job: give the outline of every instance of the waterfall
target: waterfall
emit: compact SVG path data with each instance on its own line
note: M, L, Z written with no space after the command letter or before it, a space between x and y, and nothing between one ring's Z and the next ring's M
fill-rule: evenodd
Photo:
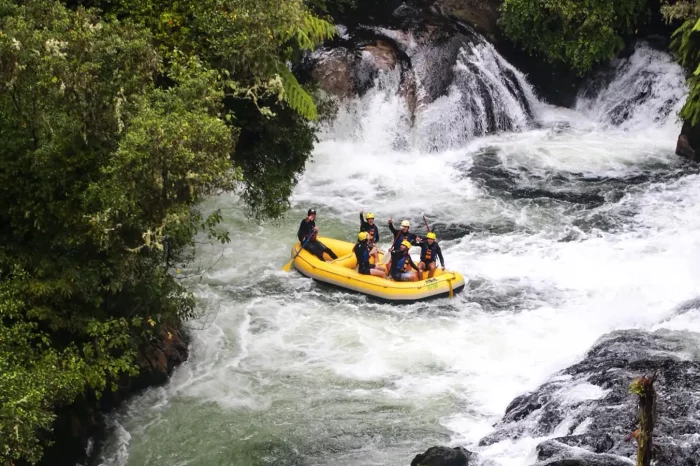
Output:
M635 48L631 56L614 60L607 68L599 73L580 93L576 106L576 110L604 123L630 131L646 129L652 127L664 127L668 125L672 128L678 128L677 115L683 104L687 90L683 70L668 53L653 49L648 42L641 42Z

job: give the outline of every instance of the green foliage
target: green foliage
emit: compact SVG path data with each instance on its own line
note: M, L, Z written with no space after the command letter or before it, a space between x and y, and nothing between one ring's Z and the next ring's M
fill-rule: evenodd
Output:
M330 24L313 16L301 0L205 0L199 3L174 0L102 0L99 10L81 7L69 8L57 0L0 1L0 231L0 464L40 460L57 406L67 405L88 390L95 398L138 371L137 356L195 314L194 296L174 279L174 270L191 260L195 235L202 231L212 240L228 242L228 233L217 229L222 217L218 211L205 217L199 209L200 201L219 192L240 190L254 217L280 217L287 208L289 196L312 150L316 132L309 121L318 118L315 103L290 72L287 64L335 33Z
M148 30L125 21L100 19L96 11L80 8L73 11L52 0L34 0L20 4L0 0L0 177L0 351L0 465L20 460L36 462L42 455L44 431L50 428L55 407L70 403L88 388L98 397L105 390L114 388L121 376L135 374L138 349L151 345L155 338L194 314L194 298L174 280L172 269L190 259L194 235L201 230L224 242L228 236L215 230L221 216L216 212L206 218L196 209L201 200L220 191L231 190L241 181L241 169L235 169L231 160L237 130L224 122L225 79L198 59L173 52L164 63Z
M323 15L332 12L345 13L357 9L359 0L306 0L307 5L315 12L317 12Z
M38 461L42 453L42 447L34 432L40 429L49 429L54 418L52 408L55 403L69 402L84 389L81 373L86 367L83 360L78 356L76 347L69 347L59 351L51 347L48 335L38 331L36 324L21 322L8 325L0 324L0 463L7 464L22 459L32 462ZM8 305L4 299L2 305Z
M245 127L240 136L234 157L237 165L241 167L245 175L243 182L243 197L250 207L251 215L257 218L271 217L276 218L286 211L289 205L289 198L296 183L295 179L289 180L289 170L301 171L307 159L306 154L312 150L315 137L313 130L308 126L300 124L301 116L289 109L281 109L277 113L275 126L268 124L265 118L257 112L247 111L239 112L248 116L240 122Z
M317 121L318 113L314 100L289 70L288 63L295 61L304 50L309 50L334 34L334 28L327 22L312 16L302 0L205 0L198 2L167 0L104 0L99 4L110 15L134 21L148 28L153 34L157 48L168 64L174 55L196 56L210 68L221 71L224 87L226 120L234 135L255 133L261 131L278 132L277 142L261 145L259 150L249 147L235 151L234 160L240 170L244 197L255 216L281 217L288 205L287 199L304 167L314 143L314 130L310 123ZM292 109L304 118L290 118L286 109ZM274 173L274 180L265 178L268 173Z
M162 55L168 57L176 51L199 57L214 68L225 70L229 78L227 92L255 100L274 95L285 100L288 105L307 119L314 120L317 114L312 99L287 70L287 62L294 59L299 51L312 49L336 33L331 23L311 15L302 0L206 0L195 2L172 0L104 0L101 4L104 9L119 17L127 17L149 28L157 39Z
M301 86L291 72L283 65L279 68L278 72L283 79L284 95L285 99L289 106L305 118L314 121L318 120L318 116L316 106L312 98Z
M666 0L662 0L661 13L668 23L678 20L685 20L689 18L696 18L700 17L700 5L694 0L676 0L671 4Z
M667 21L684 20L680 26L674 33L672 37L671 48L679 63L692 73L687 80L689 92L686 102L680 113L683 120L694 126L700 122L700 6L695 2L687 2L683 1L672 5L667 4L661 7Z
M565 63L580 74L584 74L602 61L611 59L624 45L623 36L634 32L638 23L648 13L647 0L504 0L502 7L501 25L508 36L515 41L521 43L527 51L545 56L549 61Z

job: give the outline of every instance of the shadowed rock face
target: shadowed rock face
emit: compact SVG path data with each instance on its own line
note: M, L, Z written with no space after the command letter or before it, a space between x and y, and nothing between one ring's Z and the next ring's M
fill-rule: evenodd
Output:
M660 331L652 333L630 330L614 332L600 339L581 362L566 369L533 392L518 397L509 405L495 432L481 440L480 445L485 446L507 439L517 439L523 437L554 437L538 445L538 466L610 466L629 464L636 453L636 444L626 439L637 427L636 400L629 392L629 384L640 375L657 373L657 421L654 435L656 464L668 466L696 466L700 464L700 336L692 332Z
M476 31L482 34L492 41L495 41L499 33L498 19L499 17L499 9L503 0L435 0L432 6L443 14L457 19L472 25Z
M681 133L678 138L676 149L676 154L695 162L700 161L700 125L693 125L689 122L685 122L682 128Z
M385 76L396 87L391 89L404 99L411 125L423 114L423 133L417 135L431 151L435 135L442 132L434 126L444 123L437 115L429 113L428 107L438 99L445 98L451 107L448 117L454 119L448 126L460 141L489 133L521 129L533 122L529 96L529 86L522 75L500 56L494 47L470 25L462 21L449 10L460 2L448 2L408 0L404 2L389 1L373 8L361 2L353 15L346 14L336 18L340 35L306 58L301 66L296 70L302 79L312 79L325 91L342 99L360 97L379 84L378 80ZM436 141L434 149L441 149Z

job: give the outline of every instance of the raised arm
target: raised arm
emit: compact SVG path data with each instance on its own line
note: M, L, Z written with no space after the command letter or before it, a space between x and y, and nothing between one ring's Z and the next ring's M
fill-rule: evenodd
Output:
M398 230L394 227L393 223L394 222L390 219L388 223L389 229L395 237L398 232Z

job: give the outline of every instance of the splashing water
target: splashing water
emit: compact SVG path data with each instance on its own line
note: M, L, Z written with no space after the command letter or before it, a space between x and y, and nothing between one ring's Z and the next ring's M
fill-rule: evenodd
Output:
M631 57L614 63L614 79L581 96L575 111L552 107L536 101L524 78L487 45L461 51L451 92L419 109L412 124L405 100L397 94L398 76L386 72L366 95L342 108L335 123L326 130L293 196L294 209L284 227L246 223L239 199L229 195L212 200L211 207L221 208L234 241L230 247L201 246L198 252L204 266L216 262L215 268L190 280L208 319L193 333L190 360L176 370L168 386L146 391L110 419L114 428L100 460L105 465L406 465L418 453L435 444L463 445L502 465L530 465L538 439L527 438L479 448L478 439L488 434L512 398L539 385L557 371L577 360L601 334L620 328L700 328L700 315L694 311L676 313L677 304L696 298L700 267L700 176L672 154L678 129L674 114L684 94L682 71L664 54L641 45ZM380 305L278 270L288 259L298 220L311 204L319 210L318 224L325 235L351 239L357 231L359 209L376 213L384 244L388 241L387 218L411 218L416 231L421 232L420 212L426 212L441 241L448 267L460 270L470 282L456 299L402 306ZM509 122L489 130L519 130L475 138L489 126L477 120L486 91L501 105L494 114L507 114ZM602 394L589 386L573 386L565 393L572 399L594 399Z

